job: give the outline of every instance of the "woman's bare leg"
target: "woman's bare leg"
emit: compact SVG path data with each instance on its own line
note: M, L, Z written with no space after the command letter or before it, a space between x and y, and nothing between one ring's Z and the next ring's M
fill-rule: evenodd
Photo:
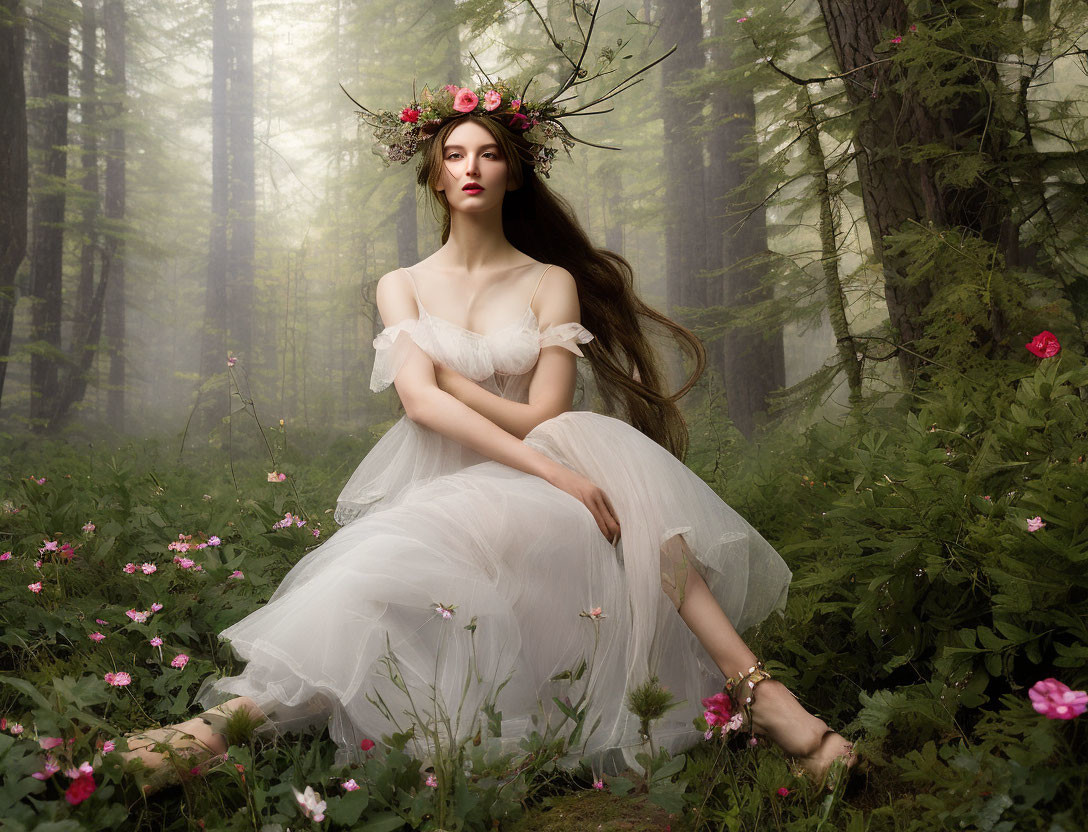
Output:
M736 676L754 665L757 658L741 638L694 566L695 561L682 535L674 535L661 547L662 585L682 618L699 640L725 677ZM853 746L836 733L819 743L828 727L825 721L809 713L783 684L773 678L759 682L752 703L753 728L757 734L766 734L787 753L797 758L804 767L819 776L836 757L850 750Z
M184 722L150 730L128 739L130 751L121 753L124 759L141 759L148 768L157 769L167 758L166 753L153 751L155 743L165 742L177 753L193 753L194 764L209 757L225 752L227 748L225 738L213 732L212 727L197 717ZM247 707L254 716L264 716L250 697L237 697L209 710L228 715L240 707ZM179 732L190 734L196 739L182 736Z

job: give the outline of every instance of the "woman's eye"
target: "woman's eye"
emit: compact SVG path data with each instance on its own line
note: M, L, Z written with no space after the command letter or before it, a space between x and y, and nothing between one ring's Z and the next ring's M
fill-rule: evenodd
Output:
M499 158L497 154L493 152L489 151L484 153L485 156L490 156L494 158ZM445 158L450 159L456 156L460 156L459 152L452 152Z

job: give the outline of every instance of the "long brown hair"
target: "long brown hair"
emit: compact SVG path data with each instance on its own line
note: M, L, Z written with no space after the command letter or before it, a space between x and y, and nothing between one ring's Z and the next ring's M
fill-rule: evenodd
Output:
M633 289L633 270L625 258L611 250L595 247L579 224L569 202L546 186L536 173L526 142L492 118L467 114L444 124L421 148L421 160L417 169L417 182L428 189L442 224L441 243L448 241L451 224L449 205L444 193L436 190L443 167L443 148L449 133L467 117L492 132L508 164L509 182L517 188L505 193L502 210L504 235L515 248L541 262L558 265L570 271L577 283L583 325L596 337L582 347L607 410L614 410L617 402L622 401L629 423L683 460L688 444L688 429L676 402L693 387L706 366L706 353L703 344L691 331L645 304ZM674 393L667 393L662 364L645 333L646 323L667 329L697 366L682 387Z

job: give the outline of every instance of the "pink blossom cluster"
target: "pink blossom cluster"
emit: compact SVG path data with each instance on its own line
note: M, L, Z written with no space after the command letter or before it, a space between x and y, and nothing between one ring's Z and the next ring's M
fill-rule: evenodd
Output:
M304 526L307 521L300 517L295 516L291 512L287 512L283 519L273 524L272 528L273 530L287 527L293 525L300 527Z

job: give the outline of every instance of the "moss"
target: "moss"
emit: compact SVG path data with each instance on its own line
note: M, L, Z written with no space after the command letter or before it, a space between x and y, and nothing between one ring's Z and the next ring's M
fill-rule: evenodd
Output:
M601 791L582 791L577 793L547 799L544 806L533 809L510 828L510 832L630 832L659 832L671 828L675 832L685 828L677 817L648 802L646 796L620 797Z

